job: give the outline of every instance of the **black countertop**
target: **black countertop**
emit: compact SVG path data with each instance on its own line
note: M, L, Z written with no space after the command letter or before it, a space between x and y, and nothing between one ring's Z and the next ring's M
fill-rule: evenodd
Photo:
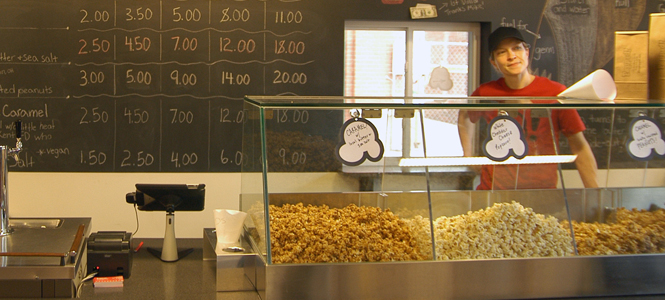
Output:
M144 300L155 299L218 299L241 300L255 300L259 299L257 292L216 292L216 260L203 260L203 239L177 239L178 248L193 248L193 252L175 262L164 262L147 251L148 247L162 248L162 239L143 239L137 238L132 241L135 248L143 240L143 245L138 252L133 253L131 276L124 281L124 286L116 288L94 288L91 280L84 282L80 290L79 297L83 299L140 299Z

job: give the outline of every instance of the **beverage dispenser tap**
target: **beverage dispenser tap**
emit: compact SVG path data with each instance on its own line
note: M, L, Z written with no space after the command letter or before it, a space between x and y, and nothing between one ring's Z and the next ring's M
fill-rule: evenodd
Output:
M8 174L8 163L7 165L8 156L11 155L18 161L18 153L20 153L22 149L21 134L21 120L17 120L15 123L16 137L16 144L15 148L10 148L7 146L0 146L0 236L5 236L10 234L12 230L9 225L8 202L8 186L7 182Z

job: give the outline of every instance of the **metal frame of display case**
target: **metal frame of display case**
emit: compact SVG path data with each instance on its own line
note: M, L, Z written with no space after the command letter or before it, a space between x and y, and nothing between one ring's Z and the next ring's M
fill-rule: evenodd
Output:
M220 260L229 260L229 254L221 258L218 254L218 267L226 265L233 269L242 269L245 276L262 299L518 299L614 296L654 295L665 295L665 254L612 255L490 259L443 261L437 260L396 262L284 264L272 264L264 248L259 246L253 237L256 227L245 225L244 241L254 255L254 259L248 259L245 252L243 263L229 264L219 264ZM661 204L664 187L643 188L562 189L550 191L556 193L563 193L567 201L578 201L567 215L574 220L602 221L604 210L622 207L639 207L647 202ZM561 103L569 101L571 108L588 108L599 107L651 109L665 107L662 103L611 104L602 102L588 102L564 99ZM265 214L272 195L267 188L267 172L263 169L258 188L259 195L241 194L241 209L248 209L242 201L246 198L258 198L264 201ZM297 100L313 99L310 97L278 97L277 101L268 103L265 107L272 109L283 106L290 107L317 107ZM523 103L505 104L480 102L464 105L452 105L445 108L523 108ZM450 191L450 193L468 193L470 198L495 197L484 193L500 194L504 191ZM343 108L352 106L335 101L342 97L313 97L319 101L328 102L332 107ZM535 190L505 191L506 194L515 193L525 197L543 197L543 191ZM359 107L379 108L386 106L381 103L372 103L369 98L367 103L357 103ZM272 97L265 97L257 101L246 99L263 108L264 101ZM423 104L422 108L438 107L436 104ZM267 152L263 149L264 160ZM208 242L215 247L212 239Z
M265 268L265 278L257 278L256 286L262 299L523 299L614 296L665 294L665 271L662 267L665 263L665 255L627 255L623 256L569 257L480 260L383 263L284 265L260 265L256 268Z
M215 252L216 238L211 228L207 233L204 247L209 249L210 259L217 258L217 281L218 291L239 291L256 290L262 299L471 299L527 299L550 298L649 295L665 295L665 254L609 255L468 260L353 263L274 264L267 263L265 256L250 237L255 228L245 227L242 244L245 249L242 253ZM597 213L598 203L618 205L638 199L653 199L665 193L665 188L593 190L609 198L601 201L594 196L588 197L593 204L585 204L587 212L579 211L574 214L588 214L584 218L604 218ZM542 197L544 191L533 190L520 193L527 197ZM569 192L585 198L591 190L572 190ZM485 198L482 191L467 192L470 198ZM236 278L229 278L231 274ZM628 198L625 202L622 197Z

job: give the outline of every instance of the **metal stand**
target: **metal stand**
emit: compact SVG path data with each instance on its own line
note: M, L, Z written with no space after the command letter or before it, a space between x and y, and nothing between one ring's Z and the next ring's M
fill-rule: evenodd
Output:
M175 236L174 219L174 212L168 210L166 217L166 224L164 240L162 249L152 248L150 247L146 249L155 256L166 262L173 262L178 260L186 256L192 252L194 248L190 248L178 250Z

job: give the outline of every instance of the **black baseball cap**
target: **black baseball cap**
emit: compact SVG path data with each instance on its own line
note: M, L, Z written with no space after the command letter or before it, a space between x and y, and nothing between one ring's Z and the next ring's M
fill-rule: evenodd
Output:
M488 41L489 50L490 54L494 51L503 40L509 38L515 38L523 42L525 41L518 29L510 27L500 27L493 31L490 35Z

